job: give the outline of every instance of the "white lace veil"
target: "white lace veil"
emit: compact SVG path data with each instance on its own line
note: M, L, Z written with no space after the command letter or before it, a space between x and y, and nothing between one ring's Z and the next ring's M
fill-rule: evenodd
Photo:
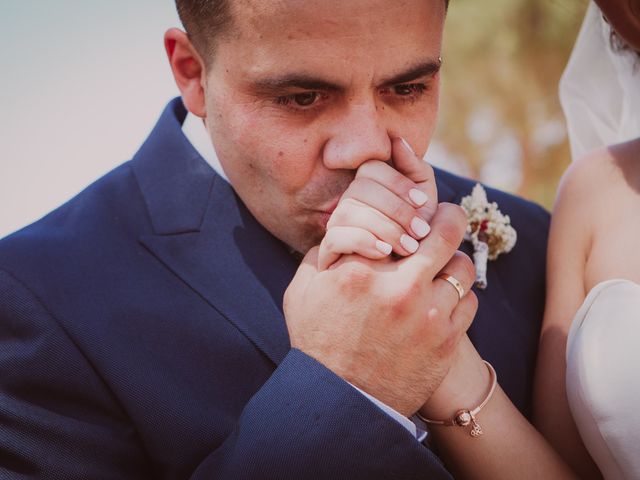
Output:
M628 50L617 52L611 48L610 29L597 5L591 1L579 35L567 66L560 82L560 99L567 122L573 160L594 149L640 137L640 59L636 53Z

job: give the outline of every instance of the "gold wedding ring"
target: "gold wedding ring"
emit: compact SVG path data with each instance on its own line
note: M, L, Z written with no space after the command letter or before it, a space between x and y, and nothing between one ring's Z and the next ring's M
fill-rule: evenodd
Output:
M444 273L437 275L436 279L437 278L445 280L455 288L461 301L464 296L465 292L461 282L454 277L447 274Z

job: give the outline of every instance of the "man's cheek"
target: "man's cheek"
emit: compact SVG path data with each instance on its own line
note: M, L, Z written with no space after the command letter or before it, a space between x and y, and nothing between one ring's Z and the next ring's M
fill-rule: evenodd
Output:
M300 147L300 145L293 146L290 141L283 144L275 144L264 150L263 153L268 160L265 166L272 178L288 190L294 189L295 190L299 189L306 185L316 169L320 161L317 156L311 151ZM304 144L302 140L298 140L302 146Z

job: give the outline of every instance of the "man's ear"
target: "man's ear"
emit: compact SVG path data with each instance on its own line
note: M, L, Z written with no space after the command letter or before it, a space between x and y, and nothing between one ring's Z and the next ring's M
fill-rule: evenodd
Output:
M181 93L184 104L189 111L199 117L204 118L206 115L204 90L203 86L205 81L205 70L204 63L189 39L186 33L176 28L172 28L165 33L164 38L164 44L175 81Z

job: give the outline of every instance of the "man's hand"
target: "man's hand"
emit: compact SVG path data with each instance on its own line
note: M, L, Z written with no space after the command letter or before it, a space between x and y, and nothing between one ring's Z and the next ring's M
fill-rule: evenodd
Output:
M382 259L393 251L402 257L412 254L418 249L418 242L430 232L429 224L437 207L437 192L433 170L429 164L418 157L403 139L397 138L392 141L392 154L393 166L381 161L372 160L361 165L354 180L343 195L327 226L327 232L320 246L318 257L318 269L325 270L343 254L355 253L370 259Z
M415 413L441 382L448 370L460 339L470 325L476 308L475 297L468 295L461 301L452 286L436 276L441 272L452 275L461 281L467 292L475 277L473 265L467 256L456 252L466 228L466 218L459 206L441 203L431 223L431 233L420 245L414 255L393 262L369 260L358 255L344 255L330 270L318 271L317 248L309 252L285 294L284 310L292 346L308 354L351 383L407 416Z

